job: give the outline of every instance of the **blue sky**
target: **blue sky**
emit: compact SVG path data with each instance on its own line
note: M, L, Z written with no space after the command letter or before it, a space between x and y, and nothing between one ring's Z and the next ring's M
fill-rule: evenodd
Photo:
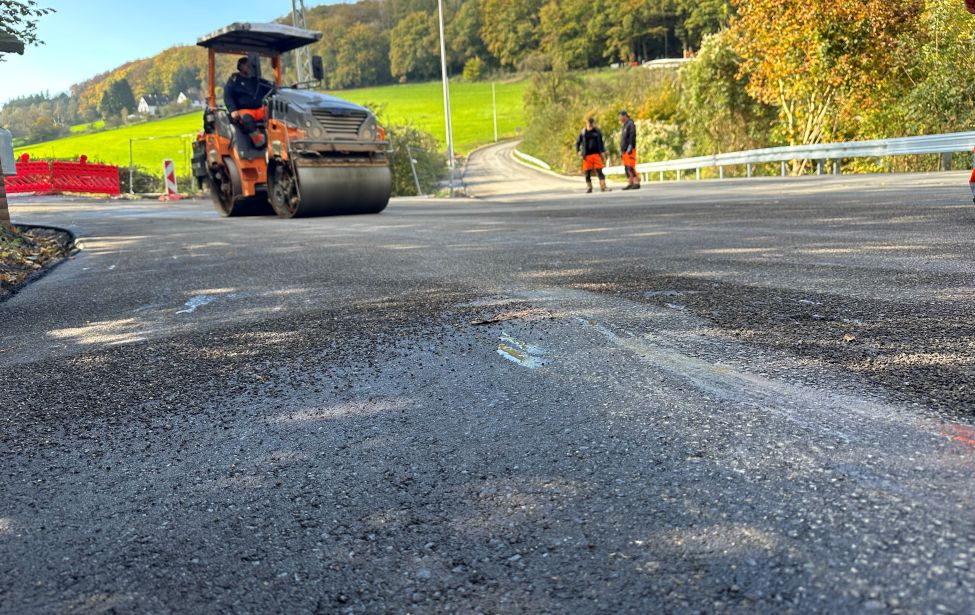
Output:
M38 5L54 8L57 12L41 18L37 32L46 45L28 48L23 56L6 54L4 62L0 63L0 103L12 98L47 90L53 93L67 90L69 86L131 60L150 56L176 44L194 44L197 37L235 21L268 21L291 12L291 0L108 0L40 0ZM338 1L306 0L306 7Z

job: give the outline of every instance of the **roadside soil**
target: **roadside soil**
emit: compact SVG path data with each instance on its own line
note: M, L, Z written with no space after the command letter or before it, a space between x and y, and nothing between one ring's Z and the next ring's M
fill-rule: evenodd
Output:
M68 232L48 228L10 225L0 225L0 301L14 293L33 276L58 263L69 255L74 245L73 237Z

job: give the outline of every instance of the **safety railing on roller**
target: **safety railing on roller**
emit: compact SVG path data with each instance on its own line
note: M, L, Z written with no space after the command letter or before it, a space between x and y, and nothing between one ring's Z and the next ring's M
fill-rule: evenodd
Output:
M702 169L718 168L720 178L724 178L724 168L732 166L745 166L747 176L751 177L755 165L779 162L781 175L786 175L788 162L806 160L814 162L817 174L823 174L827 161L831 161L833 174L839 174L841 161L845 159L869 157L885 157L903 155L942 154L942 170L950 170L950 158L952 153L970 151L975 147L975 132L956 133L865 141L832 143L768 148L673 160L638 164L636 170L647 179L654 174L659 174L661 180L666 172L677 172L679 180L683 171L694 171L699 180ZM608 174L624 175L623 166L611 166L604 171Z

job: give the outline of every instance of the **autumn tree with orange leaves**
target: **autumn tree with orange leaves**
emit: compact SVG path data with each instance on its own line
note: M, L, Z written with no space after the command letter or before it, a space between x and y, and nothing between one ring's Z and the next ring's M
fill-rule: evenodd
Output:
M873 110L893 100L906 77L905 70L911 59L909 34L923 8L923 3L916 0L733 0L736 15L731 24L734 44L742 59L741 74L748 76L748 93L757 99L778 109L780 138L792 145L818 143L841 135Z

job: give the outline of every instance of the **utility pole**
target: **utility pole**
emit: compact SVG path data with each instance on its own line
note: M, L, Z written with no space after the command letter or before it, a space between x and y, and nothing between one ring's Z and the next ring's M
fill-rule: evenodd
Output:
M450 176L449 190L451 198L454 193L454 176L455 166L452 133L451 117L449 93L449 83L447 73L447 68L445 46L444 25L442 0L438 0L439 28L443 94L444 100L444 107L446 134L446 139L448 158L448 164Z
M311 57L311 52L309 46L305 46L294 50L294 56L297 72L297 78L298 82L304 82L312 80ZM298 28L307 29L305 15L305 7L304 0L292 0L293 25Z

